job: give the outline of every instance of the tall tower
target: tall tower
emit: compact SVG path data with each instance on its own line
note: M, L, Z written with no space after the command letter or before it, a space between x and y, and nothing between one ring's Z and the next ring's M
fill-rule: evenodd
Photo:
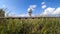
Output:
M32 14L32 9L30 8L28 12L28 13L31 18Z

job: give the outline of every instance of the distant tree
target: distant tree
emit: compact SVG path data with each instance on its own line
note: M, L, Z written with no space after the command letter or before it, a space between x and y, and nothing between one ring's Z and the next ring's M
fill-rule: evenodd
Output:
M5 13L3 9L0 9L0 17L5 17Z

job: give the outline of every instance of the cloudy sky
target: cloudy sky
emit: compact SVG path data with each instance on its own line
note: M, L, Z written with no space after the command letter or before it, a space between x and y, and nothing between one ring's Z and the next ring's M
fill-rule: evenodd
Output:
M27 13L29 10L31 8L33 12L32 11L32 16L39 16L37 15L42 16L47 16L45 15L52 16L50 15L59 16L60 14L60 0L0 0L0 8L5 8L3 9L7 8L6 11L7 14L8 12L10 16L28 16L28 13Z

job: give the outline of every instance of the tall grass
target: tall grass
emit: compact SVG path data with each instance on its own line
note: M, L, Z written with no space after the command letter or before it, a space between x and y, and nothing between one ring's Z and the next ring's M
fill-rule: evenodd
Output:
M0 19L0 34L60 34L60 18L44 18L36 19L38 18L34 19Z

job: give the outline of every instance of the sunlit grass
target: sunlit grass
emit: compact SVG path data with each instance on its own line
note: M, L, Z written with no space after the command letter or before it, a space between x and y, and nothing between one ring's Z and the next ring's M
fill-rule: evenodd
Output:
M60 18L44 18L36 19L38 18L34 19L0 19L0 34L60 34Z

